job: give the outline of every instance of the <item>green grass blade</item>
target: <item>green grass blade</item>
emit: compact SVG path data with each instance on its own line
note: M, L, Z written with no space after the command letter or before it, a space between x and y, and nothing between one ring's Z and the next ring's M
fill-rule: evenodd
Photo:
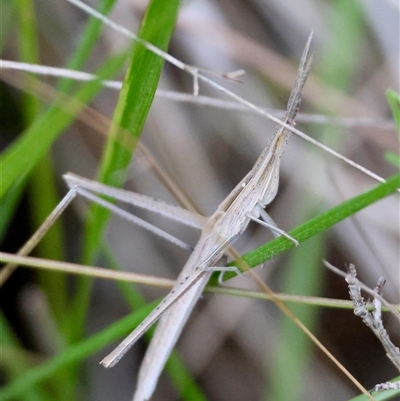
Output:
M85 106L98 92L102 87L99 80L94 80L84 84L74 97L65 102L54 106L34 121L32 125L10 146L2 153L0 161L0 169L2 172L2 184L0 187L0 198L13 187L18 186L31 171L36 164L46 153L52 144L67 126L73 122L76 116ZM113 76L121 67L126 57L125 53L109 59L104 64L96 73L102 79L107 79Z
M25 394L30 391L33 387L56 374L61 370L74 365L91 355L102 349L105 345L109 344L126 335L143 320L150 311L156 306L157 302L153 302L140 310L124 318L86 340L80 342L70 347L52 359L32 369L28 372L22 375L5 387L2 391L2 401L10 400Z
M53 167L50 155L45 155L33 169L29 182L30 191L28 192L31 218L35 225L39 226L58 204L57 197L53 176ZM38 36L34 3L32 0L17 0L19 29L18 34L20 59L24 62L35 64L39 64L38 45ZM66 276L58 273L49 279L49 275L40 271L39 276L41 287L45 293L52 314L51 318L58 327L62 329L62 321L66 315L67 299L67 287ZM64 260L63 243L60 221L56 223L38 245L36 251L37 255L57 260ZM61 401L67 401L73 397L75 392L75 384L69 372L60 372L52 387L54 397ZM31 125L40 111L41 105L40 101L32 95L24 93L22 99L24 122L25 126ZM36 85L36 80L29 81L29 86Z
M29 198L32 218L36 226L40 225L56 206L58 202L54 184L52 171L53 171L52 163L49 157L47 156L40 160L34 169L30 182L30 189ZM18 0L19 32L19 39L20 59L24 62L35 64L39 62L37 39L36 18L34 10L34 5L32 0ZM53 309L55 319L58 320L65 316L66 298L66 284L64 275L55 274L47 284L42 286L48 296L49 302ZM61 225L57 222L38 245L37 253L41 256L56 260L64 260L61 230ZM33 122L40 109L41 105L38 99L28 94L23 94L23 102L25 123L28 127ZM49 276L45 274L40 274L42 280Z
M33 63L37 63L38 59L37 50L37 38L33 5L31 1L27 1L16 0L6 4L4 12L9 8L8 12L11 12L11 8L16 17L12 19L18 23L18 47L20 54L21 61ZM0 224L0 237L2 237L6 229L16 207L17 203L21 196L24 185L19 188L16 188L3 199L1 205L2 206ZM24 122L29 124L34 118L39 109L39 102L32 96L24 94L22 101L23 105ZM1 99L6 103L9 99ZM3 8L2 10L2 18L7 14L3 14ZM6 24L6 18L3 22ZM2 30L6 27L2 26Z
M164 60L146 49L141 44L135 43L130 63L117 104L102 163L99 175L99 180L113 186L120 186L124 180L128 166L145 122L153 100L160 76ZM166 51L174 27L179 7L179 0L164 2L152 0L148 7L139 32L139 36ZM106 223L110 213L106 210L96 205L92 205L90 212L90 219L87 223L84 244L85 244L83 262L88 265L92 263ZM71 339L78 339L82 333L90 294L90 286L91 280L87 278L79 278L76 294L71 309L74 322L74 330L71 334Z
M9 33L12 32L14 17L16 10L16 6L14 1L8 1L6 2L2 2L1 7L1 13L0 36L0 51L3 51L4 46L7 42Z
M380 184L364 193L342 203L302 224L288 233L295 238L301 243L333 226L346 218L351 216L361 210L395 192L400 186L400 174L397 174L387 179L386 183ZM275 256L295 246L290 240L283 237L279 237L242 256L243 261L250 267L254 267L263 263ZM234 277L236 274L228 271L224 276L224 280ZM240 267L240 260L229 264ZM215 275L212 282L215 283L219 275Z
M396 167L400 169L400 155L390 152L386 152L384 156L387 161L392 164Z
M195 382L192 377L187 371L180 359L175 351L171 353L171 354L166 364L166 369L170 376L174 386L178 391L181 399L188 401L207 401L207 399L201 391Z
M92 49L98 41L100 30L102 26L102 22L95 18L90 19L83 33L77 48L67 65L67 68L78 70L82 68L85 62L90 55ZM2 198L2 209L0 233L1 238L15 209L16 204L25 185L25 180L22 180L19 186L14 186L12 193L7 195L7 199ZM22 27L21 34L24 34L24 40L21 47L21 51L27 57L22 57L22 61L37 63L36 59L28 56L36 47L29 44L24 44L29 42L34 35L29 35L29 28L25 28L25 23ZM10 15L15 12L17 2L24 12L32 11L29 6L25 11L23 8L24 2L17 0L12 2L7 2L7 8L3 7L2 12L3 17L6 16L5 12ZM100 0L99 11L106 16L111 10L116 0ZM68 79L61 79L57 89L60 92L66 93L70 90L75 81ZM1 34L2 44L6 37L6 32L7 22L14 20L11 18L3 18L3 22L1 25ZM29 26L29 18L25 18L27 21Z
M391 89L387 89L386 94L387 100L391 109L394 119L396 123L397 129L399 135L400 137L400 94L395 91Z
M93 48L98 41L103 25L101 21L91 16L81 36L79 44L74 53L67 64L66 68L74 70L81 70L91 53ZM100 0L99 2L98 11L104 15L108 15L111 11L116 1L117 0ZM75 83L75 81L71 79L61 79L57 87L58 91L59 91L67 94Z
M34 3L30 0L16 0L16 4L18 9L17 18L18 16L18 42L21 61L31 63L39 63L37 33L36 22L36 18L34 10ZM32 121L37 114L40 107L40 104L38 100L32 96L25 94L24 97L25 117L27 121Z
M324 50L324 54L321 55L322 63L318 69L323 80L336 88L346 92L349 91L351 74L357 73L357 66L361 50L362 52L361 39L363 34L363 21L361 8L358 2L350 2L346 0L339 0L331 4L328 30L329 28L330 40Z
M325 47L321 63L318 67L320 78L331 86L344 92L348 91L352 82L352 76L356 73L357 57L361 50L360 39L363 33L362 15L360 7L357 3L344 0L338 0L330 5L330 15L327 27L330 39ZM274 348L273 365L269 372L270 377L264 398L272 401L301 400L307 392L307 370L312 342L288 317L282 316L276 348ZM289 267L286 271L282 291L291 294L314 295L319 293L319 288L322 279L321 262L325 245L325 235L319 235L315 232L308 241L304 243L292 255L292 260ZM315 323L318 317L318 311L305 305L295 305L290 308L295 314L312 332L315 328ZM343 131L339 131L337 127L327 126L318 135L324 144L332 148L338 148ZM296 217L300 222L318 214L317 206L312 199L298 199L296 203L304 210L296 211ZM290 382L290 386L281 385Z
M307 368L310 362L312 343L306 334L301 331L288 317L282 316L277 328L279 335L274 350L272 360L268 359L268 365L269 385L266 389L264 399L273 400L285 400L304 399L307 385ZM283 272L282 283L282 292L299 295L315 295L321 292L320 288L323 281L323 274L321 274L321 261L325 248L325 239L323 235L318 235L301 245L297 251L291 255L290 266ZM308 305L295 304L290 306L291 310L313 333L317 325L318 317L318 310ZM305 221L308 216L315 215L316 204L308 198L308 202L303 201L298 203L306 206L301 213ZM282 384L291 382L291 386L282 386Z
M400 94L389 88L386 92L387 99L393 115L397 128L398 135L400 140ZM386 152L384 156L386 160L395 166L400 169L400 155L395 153L390 152ZM400 143L398 147L400 149Z
M99 173L98 180L112 186L120 187L125 178L127 168L134 152L152 103L158 84L164 60L148 50L142 44L136 43L134 47L129 67L126 74L114 114L113 120ZM179 4L178 0L163 2L152 0L149 5L138 35L161 49L166 50L175 25ZM93 254L99 243L109 212L94 205L91 210L91 220L88 225L85 240L85 254L84 261L88 263L92 262Z
M21 197L21 193L23 190L23 184L19 188L15 187L14 189L9 191L0 201L0 242L3 240L10 222L14 214L15 209L18 201Z
M0 321L1 343L2 351L1 362L2 372L8 379L16 377L26 373L31 368L31 364L23 351L20 347L16 338L4 315L0 312ZM32 388L30 392L25 395L25 401L50 401L52 398L39 388Z

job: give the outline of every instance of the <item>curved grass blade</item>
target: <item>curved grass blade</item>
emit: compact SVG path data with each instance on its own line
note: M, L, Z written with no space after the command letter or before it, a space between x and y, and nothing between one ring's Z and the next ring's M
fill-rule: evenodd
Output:
M4 376L8 379L22 375L31 368L31 364L28 357L27 358L23 350L20 346L10 326L3 313L0 313L0 327L2 347L2 371ZM32 388L30 392L25 395L25 401L50 401L52 398L48 395L40 388Z
M94 335L88 339L71 346L52 359L32 369L19 377L7 386L3 388L1 393L2 401L10 400L19 397L32 389L32 387L55 374L61 370L71 366L100 350L106 345L129 333L133 327L139 324L150 311L156 306L155 302L147 305L136 312L127 316L100 332Z
M400 186L400 173L388 178L386 182L378 185L371 189L353 198L342 203L304 223L292 230L287 233L296 239L301 243L333 226L346 218L351 216L361 210L395 192ZM240 268L243 262L250 268L254 267L263 263L275 256L293 247L293 242L283 237L279 237L244 255L241 260L230 263L229 266L236 266ZM224 276L224 281L237 275L233 272L226 272ZM216 283L218 279L218 274L212 276L212 283Z

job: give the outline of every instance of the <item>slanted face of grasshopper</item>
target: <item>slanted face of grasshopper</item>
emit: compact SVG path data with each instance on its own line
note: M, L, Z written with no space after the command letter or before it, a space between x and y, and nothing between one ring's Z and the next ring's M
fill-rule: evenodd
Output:
M106 367L112 367L153 323L160 319L157 329L149 346L140 370L134 400L145 400L149 399L155 388L159 376L171 351L175 344L195 304L213 271L228 269L215 266L231 243L242 234L248 224L252 220L271 227L274 231L285 235L297 245L297 241L272 225L263 208L273 200L278 190L280 159L284 150L290 131L282 126L278 128L270 144L262 152L252 169L220 205L216 211L208 220L202 229L202 233L199 241L179 276L173 289L155 309L116 349L100 362ZM309 56L310 36L302 57L297 78L289 100L285 122L290 125L294 125L294 119L298 109L301 97L301 93L309 71L311 60ZM260 216L268 222L259 220Z

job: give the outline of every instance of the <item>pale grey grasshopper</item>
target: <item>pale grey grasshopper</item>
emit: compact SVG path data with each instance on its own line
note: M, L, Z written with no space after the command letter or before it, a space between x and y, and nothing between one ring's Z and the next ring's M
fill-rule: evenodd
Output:
M54 221L78 193L96 202L148 230L184 248L189 248L184 243L138 218L101 199L95 193L106 195L164 215L181 222L202 229L200 240L184 267L173 289L146 319L107 357L101 363L107 367L113 366L151 325L160 319L156 332L146 354L140 371L134 400L148 399L153 392L160 374L170 353L176 342L196 302L213 271L230 269L216 266L227 248L231 244L242 234L251 220L270 228L278 235L284 235L298 246L298 242L276 226L263 208L275 198L278 189L280 161L291 130L279 125L270 143L262 152L252 169L220 205L215 213L208 219L178 207L141 195L109 187L105 185L69 174L65 178L71 190L36 233L34 238L25 245L19 254L28 254ZM302 92L310 67L311 59L309 55L310 35L301 59L299 70L288 104L286 116L283 122L293 127L295 117L299 107Z
M243 233L250 221L255 221L270 228L280 235L284 235L298 246L298 242L276 227L263 208L275 198L278 189L280 161L290 133L287 128L279 126L270 144L264 149L253 167L221 204L203 227L200 239L178 278L175 287L148 316L114 351L100 362L106 367L113 367L127 351L156 321L160 319L151 343L149 346L140 370L134 400L148 400L153 393L159 376L196 302L208 281L213 271L224 271L230 268L217 267L216 263L221 259L227 247L231 244ZM309 51L312 34L310 35L303 53L297 77L289 99L285 122L292 126L300 103L302 90L309 72L311 61ZM66 176L70 185L83 183L71 176Z

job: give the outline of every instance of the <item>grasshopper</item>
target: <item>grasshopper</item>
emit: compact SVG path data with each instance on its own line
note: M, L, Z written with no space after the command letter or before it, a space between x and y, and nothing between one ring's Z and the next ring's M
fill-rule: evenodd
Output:
M216 211L206 222L202 229L200 238L171 291L147 317L117 348L100 362L106 368L114 366L128 350L156 321L160 320L139 372L137 388L133 400L136 401L149 399L154 391L160 374L197 300L200 296L213 271L227 271L233 268L216 266L217 262L222 258L227 247L231 244L243 233L250 221L254 221L270 228L278 235L283 235L298 245L295 239L276 227L264 209L275 197L278 189L280 161L290 133L287 128L278 126L275 134L268 146L264 149L253 167L219 206ZM309 51L312 35L310 35L302 56L297 77L289 99L284 122L292 126L300 104L302 90L309 72L312 58ZM71 176L67 177L69 183L77 183Z
M311 34L302 56L297 77L288 102L287 111L283 122L287 127L279 125L269 145L264 149L253 167L219 206L214 214L208 219L177 207L142 195L120 190L70 174L64 176L71 189L64 199L46 221L36 238L25 246L21 254L27 254L52 223L62 212L77 194L81 195L101 205L183 248L187 249L188 245L93 194L100 193L164 215L181 222L201 229L200 239L179 276L173 289L136 329L109 355L102 360L101 364L106 367L113 367L128 350L156 321L160 320L152 341L149 346L140 370L134 400L146 400L151 397L164 366L197 300L200 296L211 275L215 271L238 270L234 268L216 266L226 250L245 230L251 220L271 229L275 235L283 235L297 245L298 241L279 229L264 209L275 197L278 189L279 179L280 160L291 132L288 126L293 127L301 99L301 94L309 72L312 58L310 52Z

